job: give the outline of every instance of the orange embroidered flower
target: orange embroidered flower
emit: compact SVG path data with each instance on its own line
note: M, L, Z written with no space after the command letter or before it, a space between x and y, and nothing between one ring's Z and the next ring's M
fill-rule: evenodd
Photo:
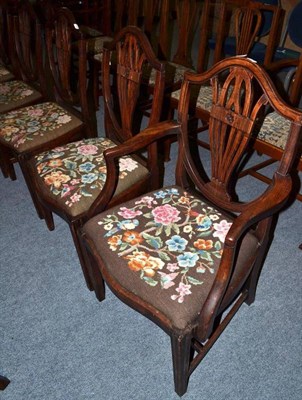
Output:
M184 196L181 196L178 201L179 203L184 204L188 204L189 202L189 198Z
M53 159L49 161L48 164L51 167L59 167L63 164L62 160L58 159Z
M153 257L148 254L144 252L136 252L131 255L126 257L126 258L131 260L128 263L129 268L134 271L138 271L143 270L145 274L146 275L150 277L154 276L155 275L155 271L159 269L163 269L164 263L160 258Z
M123 236L123 240L126 242L132 244L130 245L135 245L140 243L144 240L143 239L138 232L132 231L126 231Z
M56 188L59 189L62 184L68 182L71 178L60 171L56 172L53 172L49 175L45 176L45 178L44 179L46 184L50 186L52 185Z
M194 247L195 247L200 250L208 250L212 248L213 246L213 241L211 240L198 239L198 240L194 242Z
M110 248L112 251L116 251L118 247L118 246L121 242L121 235L115 235L108 239L108 243L110 247Z

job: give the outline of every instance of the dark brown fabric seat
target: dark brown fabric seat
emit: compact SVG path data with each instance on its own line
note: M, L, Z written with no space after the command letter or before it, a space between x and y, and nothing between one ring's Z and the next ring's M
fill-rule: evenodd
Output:
M133 293L140 299L151 304L170 321L172 326L179 331L187 331L195 322L212 286L219 268L225 237L232 224L232 219L178 186L174 186L151 192L98 215L85 224L83 231L94 244L97 252L102 255L109 273L125 291ZM238 267L232 280L236 281L241 273L245 280L251 268L244 269L248 261L254 254L258 246L258 239L250 233L243 241L238 258Z

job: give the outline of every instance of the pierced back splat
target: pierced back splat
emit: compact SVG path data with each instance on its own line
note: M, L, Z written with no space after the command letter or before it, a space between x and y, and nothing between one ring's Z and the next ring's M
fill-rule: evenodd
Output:
M257 99L256 97L255 88L252 84L252 75L247 71L243 69L234 71L232 68L227 78L221 87L217 77L212 81L213 89L213 104L209 124L209 129L212 169L212 174L211 181L206 184L226 199L231 199L230 188L231 179L236 168L244 156L247 147L252 137L252 133L259 110L268 102L264 95Z
M86 90L86 83L87 61L85 57L86 49L86 44L83 39L83 35L79 29L73 16L68 9L61 8L59 13L56 16L56 20L49 22L46 37L47 49L51 71L54 79L56 92L57 102L61 100L74 106L80 103L81 97L81 90ZM53 31L52 24L55 24L55 34Z
M116 37L114 41L104 45L103 64L103 75L102 79L105 104L105 120L107 124L107 135L122 142L132 137L136 132L134 124L137 124L137 112L139 108L141 99L152 96L152 106L148 125L158 122L159 120L163 98L164 78L164 66L156 58L149 42L145 34L137 27L131 26L123 29ZM151 95L147 90L146 79L152 68L156 71L156 82L154 90ZM109 77L113 74L113 78Z

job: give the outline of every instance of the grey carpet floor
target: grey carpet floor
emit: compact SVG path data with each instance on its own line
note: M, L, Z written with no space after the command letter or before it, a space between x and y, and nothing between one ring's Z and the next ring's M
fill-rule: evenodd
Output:
M56 229L51 233L37 217L21 174L17 168L18 181L14 182L0 178L0 374L5 375L11 379L11 383L0 395L1 400L163 400L179 399L174 391L169 337L151 322L126 306L107 290L107 299L101 303L86 289L67 223L55 217ZM302 353L301 344L302 297L302 251L297 248L302 241L301 203L296 201L291 207L281 213L273 242L260 279L256 300L250 307L244 304L229 326L191 377L187 394L183 396L183 400L243 400L298 400L302 398ZM242 191L254 194L262 185L253 178L244 178L242 182ZM167 164L165 182L172 183L174 160Z

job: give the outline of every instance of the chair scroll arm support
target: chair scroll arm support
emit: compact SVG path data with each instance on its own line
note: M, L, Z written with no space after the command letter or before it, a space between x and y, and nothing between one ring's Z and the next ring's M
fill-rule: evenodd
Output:
M201 311L199 318L202 322L197 329L198 337L202 340L208 339L213 330L214 322L216 317L233 271L236 248L238 242L247 229L264 218L269 217L283 206L287 199L292 187L292 180L290 175L281 175L276 173L274 177L274 184L261 196L250 203L238 217L236 217L225 239L223 255L219 269L212 287L204 306Z
M179 133L180 124L174 121L165 121L156 124L143 130L134 137L129 139L123 143L104 151L104 155L107 171L107 177L111 178L106 180L104 187L101 193L94 202L87 214L87 220L96 214L96 213L101 212L112 198L115 192L118 182L119 172L116 163L117 159L123 156L136 152L145 148L154 142L159 140L167 136Z
M292 179L290 175L283 175L276 173L273 178L273 188L271 185L263 195L251 202L238 217L236 217L225 239L225 244L231 247L235 247L242 234L250 227L264 218L268 217L277 211L280 210L286 201L292 188ZM275 204L272 208L271 204Z

